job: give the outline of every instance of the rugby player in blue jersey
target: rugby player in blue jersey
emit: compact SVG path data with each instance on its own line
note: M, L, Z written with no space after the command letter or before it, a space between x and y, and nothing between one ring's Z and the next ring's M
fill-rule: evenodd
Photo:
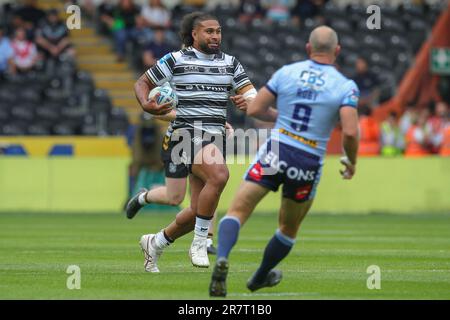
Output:
M260 149L254 161L250 166L226 216L219 223L217 259L214 268L209 289L210 296L226 296L226 282L229 266L228 257L237 240L240 229L262 198L270 191L276 191L283 184L281 206L279 212L279 227L267 245L260 266L247 283L247 287L251 291L276 285L281 281L282 272L273 268L288 255L294 244L300 224L311 207L321 175L326 146L332 131L340 118L343 136L342 144L345 155L340 161L346 168L340 172L344 179L351 179L355 173L359 139L357 107L359 91L355 83L341 74L333 65L340 49L336 32L329 27L321 26L312 31L306 47L310 59L284 66L275 73L266 85L258 93L247 109L247 115L258 116L265 114L270 106L276 105L278 114L272 135Z

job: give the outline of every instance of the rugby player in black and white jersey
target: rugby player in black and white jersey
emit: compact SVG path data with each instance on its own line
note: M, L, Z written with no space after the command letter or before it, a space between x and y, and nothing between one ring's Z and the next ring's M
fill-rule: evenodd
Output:
M163 158L166 170L166 178L183 179L189 175L191 188L191 206L183 210L169 226L155 234L142 235L140 243L145 259L145 270L149 272L159 272L157 261L164 248L168 247L174 240L194 230L195 234L190 250L191 261L194 266L209 267L206 245L208 229L222 192L228 179L229 174L224 158L226 109L228 98L241 110L245 111L250 100L254 98L256 92L239 61L234 57L220 51L221 35L221 28L217 18L207 13L196 12L185 16L182 22L180 33L185 49L168 54L161 59L138 80L135 85L136 95L143 109L161 119L172 121L163 144ZM168 104L158 105L154 99L148 99L149 90L168 82L176 91L179 102L175 112ZM128 206L127 215L132 216L144 205L149 202L148 193L144 191L133 197ZM174 159L174 150L179 143L186 143L186 132L192 152L175 155L184 160ZM269 113L260 119L265 120L272 120L277 117ZM236 92L235 96L230 97L232 91Z

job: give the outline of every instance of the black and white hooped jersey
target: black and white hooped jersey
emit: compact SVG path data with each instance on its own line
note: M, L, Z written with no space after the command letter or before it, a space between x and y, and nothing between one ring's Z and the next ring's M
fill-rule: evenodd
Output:
M172 129L191 127L215 134L225 134L224 126L226 121L228 100L232 90L236 91L251 83L239 61L234 57L221 52L217 54L205 54L192 47L188 47L179 51L170 53L161 58L155 65L146 71L146 75L153 84L160 86L168 81L178 95L178 105L176 109L176 118L171 124Z

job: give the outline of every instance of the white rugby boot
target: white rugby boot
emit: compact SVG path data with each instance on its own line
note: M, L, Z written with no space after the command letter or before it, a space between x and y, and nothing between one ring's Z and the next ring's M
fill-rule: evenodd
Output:
M202 238L194 235L194 239L192 243L190 248L189 253L193 266L199 267L202 268L208 268L210 265L207 250L207 238Z
M144 254L144 267L146 272L156 273L160 272L157 265L157 261L161 254L162 254L162 250L155 248L152 244L152 240L154 239L155 235L156 234L146 234L148 235L143 235L140 240L140 245L142 250Z

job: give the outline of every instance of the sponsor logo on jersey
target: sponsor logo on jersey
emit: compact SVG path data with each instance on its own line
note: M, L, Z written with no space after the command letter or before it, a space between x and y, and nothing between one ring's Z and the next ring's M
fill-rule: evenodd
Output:
M258 161L250 170L248 174L250 177L256 181L260 181L262 179L263 173L262 167L260 163Z
M352 93L349 97L349 103L352 105L356 106L358 104L359 96L359 92L353 88Z
M288 167L286 162L280 160L279 165L279 172L282 173L286 172L287 177L292 180L305 181L314 181L315 177L316 171L310 170L304 170L294 167Z
M199 67L197 66L184 66L184 71L187 72L199 72Z
M298 200L302 200L306 198L310 193L312 189L312 185L307 185L309 186L303 186L298 188L295 195L295 199Z
M279 173L286 174L287 177L292 180L303 181L309 182L315 180L317 170L305 170L292 166L288 166L287 161L279 160L278 155L271 151L269 151L262 160L264 165L265 164L273 168Z
M228 91L226 87L223 87L211 85L195 85L195 88L198 90L205 91L222 92L226 92ZM190 86L191 88L188 90L192 90L193 88L194 87ZM187 87L186 87L187 89L189 88Z
M201 137L197 136L195 136L195 137L191 139L194 144L197 145L198 145L203 141Z
M171 162L169 165L169 172L172 173L176 173L176 168L177 170L176 164L175 164Z

